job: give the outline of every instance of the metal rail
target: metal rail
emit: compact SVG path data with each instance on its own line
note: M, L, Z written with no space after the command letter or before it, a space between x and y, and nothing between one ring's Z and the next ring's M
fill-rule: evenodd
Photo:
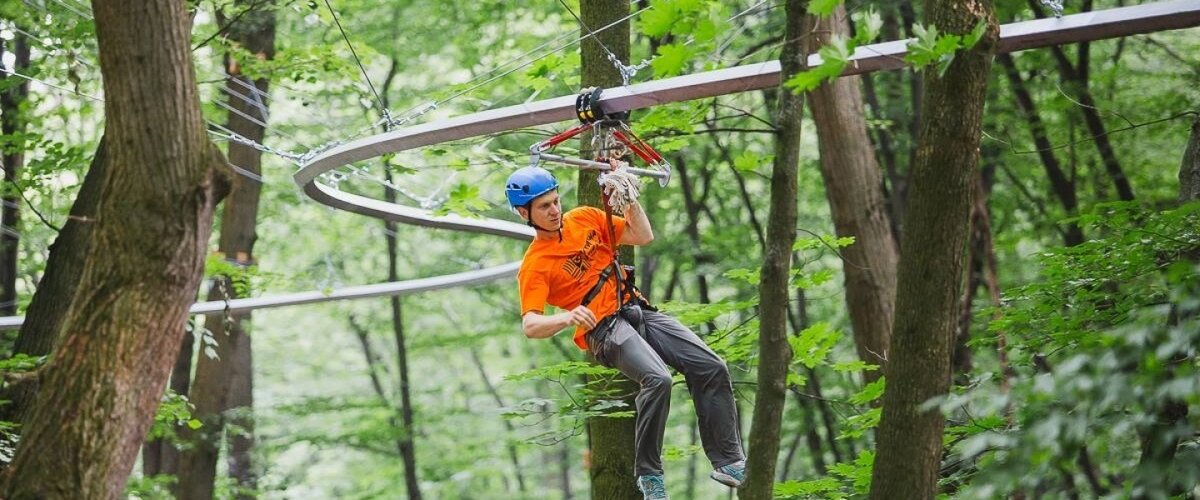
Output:
M473 285L516 276L520 262L514 262L482 269L436 277L377 284L354 286L337 289L328 292L312 291L261 297L233 299L227 301L213 301L194 303L190 309L190 314L223 314L227 306L232 314L260 309L317 303L337 300L356 299L417 293L448 288ZM24 316L0 317L0 331L18 329L24 321Z
M317 189L317 177L341 166L391 153L498 132L574 119L575 95L496 109L425 124L402 128L342 145L318 155L294 174L294 179L313 199L332 207L390 220L405 221L389 207L357 207L358 199L334 189ZM1004 53L1049 46L1200 26L1200 0L1174 0L1001 25L998 51ZM606 89L604 101L606 111L618 112L777 86L780 78L778 60ZM842 76L903 68L908 39L868 45L857 48ZM433 227L448 227L431 218L422 217L412 223ZM809 56L809 66L819 65L822 59L816 54Z

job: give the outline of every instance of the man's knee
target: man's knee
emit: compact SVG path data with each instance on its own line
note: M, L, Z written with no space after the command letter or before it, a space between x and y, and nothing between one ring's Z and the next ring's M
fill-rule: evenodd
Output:
M704 379L707 383L728 384L730 377L727 365L721 358L713 356L702 358L694 363L692 373Z
M647 374L642 378L641 383L643 390L665 393L669 393L673 380L669 373L665 371L654 371Z

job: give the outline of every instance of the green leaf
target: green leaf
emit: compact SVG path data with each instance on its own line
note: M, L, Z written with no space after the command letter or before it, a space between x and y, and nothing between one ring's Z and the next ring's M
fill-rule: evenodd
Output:
M837 439L848 439L859 438L866 434L866 432L878 426L882 413L882 408L878 407L869 410L861 414L852 416L846 419L846 426L843 427Z
M832 367L836 372L843 373L851 373L863 371L875 371L879 369L878 365L869 364L860 360L853 360L834 363Z
M818 322L802 331L797 335L787 339L793 350L794 356L793 361L800 363L810 368L814 368L824 360L837 343L841 335L826 322Z
M640 15L642 32L646 35L652 37L660 37L669 33L676 22L680 18L680 14L673 2L669 0L655 1L649 9Z
M868 7L866 11L857 12L852 15L856 29L853 40L855 46L869 44L880 35L883 24L883 20L880 14L872 7Z
M773 491L773 498L782 498L786 499L797 498L806 498L844 499L848 496L841 492L841 484L837 479L828 476L808 481L790 481L775 483Z
M918 23L913 25L914 39L907 44L908 51L905 57L905 61L917 68L921 68L930 64L938 59L939 55L936 50L938 35L937 28L932 26L927 28L922 24Z
M697 21L692 31L692 36L696 42L707 42L715 39L719 32L717 25L712 19L705 18Z
M814 89L826 81L830 81L838 77L847 65L852 51L851 42L842 37L837 37L819 50L822 61L820 65L805 71L796 74L785 83L787 87L798 93Z
M961 44L961 48L965 50L971 49L978 43L985 33L988 26L987 22L981 19L976 25L971 32L964 37Z
M743 150L741 154L734 159L734 168L740 172L755 172L762 164L763 157L749 150Z
M743 282L747 284L757 286L760 280L761 269L749 269L739 268L726 271L723 275L731 280Z
M850 396L849 401L855 404L864 405L868 404L882 397L886 385L884 376L880 378L864 387L862 390Z
M19 353L8 359L0 360L0 372L27 372L33 370L46 362L48 356L31 356L27 354Z
M807 11L810 14L822 16L829 16L842 2L842 0L810 0Z
M490 204L480 198L480 190L479 186L464 183L460 183L449 193L449 197L443 206L433 212L438 215L445 215L451 213L469 217L477 217L477 212L490 208Z
M788 372L786 379L786 385L789 387L804 387L807 382L807 378L804 376L796 372Z
M673 76L681 74L688 62L694 56L694 49L682 43L662 45L658 49L658 56L651 61L651 66L654 70L655 75L660 77Z

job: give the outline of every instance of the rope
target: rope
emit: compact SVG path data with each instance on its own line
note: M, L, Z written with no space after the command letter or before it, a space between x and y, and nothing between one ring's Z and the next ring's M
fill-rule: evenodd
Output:
M626 208L640 197L640 179L634 174L624 170L628 163L619 160L613 170L599 174L599 182L608 202L610 208L619 215L624 215Z

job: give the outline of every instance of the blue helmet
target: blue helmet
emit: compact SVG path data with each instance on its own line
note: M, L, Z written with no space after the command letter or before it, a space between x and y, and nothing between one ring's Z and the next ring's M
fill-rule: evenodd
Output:
M540 167L531 166L520 169L511 174L506 182L506 194L510 205L514 208L527 205L536 198L558 188L558 182L550 172Z

